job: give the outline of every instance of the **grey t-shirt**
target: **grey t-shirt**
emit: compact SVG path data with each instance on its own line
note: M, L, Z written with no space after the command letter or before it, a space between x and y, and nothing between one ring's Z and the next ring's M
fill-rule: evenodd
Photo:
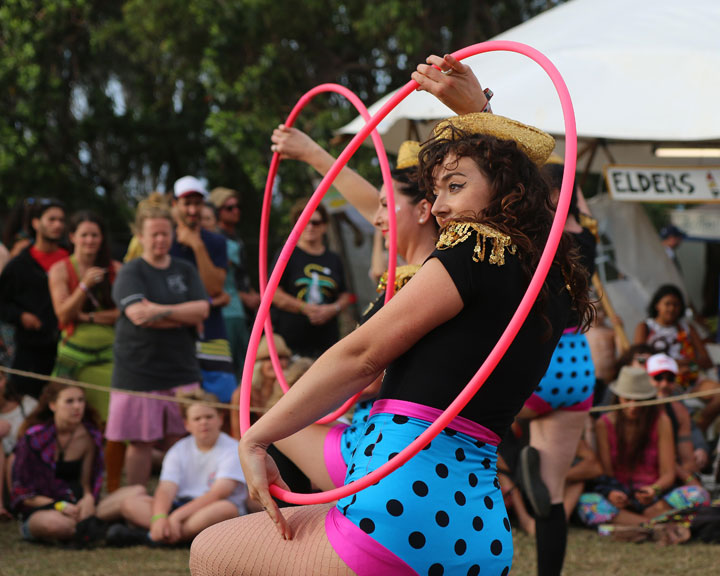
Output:
M201 377L196 354L196 329L192 327L161 329L134 325L124 313L127 306L145 299L158 304L177 304L191 301L208 299L197 271L190 263L172 258L169 268L163 269L155 268L139 257L122 267L113 286L112 297L121 313L117 322L114 349L114 367L111 387L142 391L163 390L200 381Z

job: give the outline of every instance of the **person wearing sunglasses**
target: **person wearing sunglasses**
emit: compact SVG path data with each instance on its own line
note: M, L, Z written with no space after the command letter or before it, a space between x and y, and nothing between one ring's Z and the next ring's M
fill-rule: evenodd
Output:
M681 401L663 404L665 411L671 421L676 447L677 456L676 473L678 482L685 484L698 484L697 475L708 462L709 454L709 447L701 432L693 423L687 408ZM650 356L645 363L645 367L657 392L658 398L667 398L673 395L678 386L677 381L679 367L676 361L666 354L661 353Z
M326 247L325 241L330 216L323 205L319 205L299 239L297 245L288 262L273 300L272 321L277 333L283 336L290 349L299 355L316 358L338 341L339 337L338 315L351 304L351 295L346 288L344 267L340 256ZM300 199L291 209L291 222L297 222L308 200Z
M710 498L708 492L695 481L690 483L684 479L678 482L676 477L675 446L671 421L659 405L638 405L639 402L656 398L658 393L648 373L642 368L628 366L621 368L618 379L609 386L615 396L614 403L622 404L622 409L602 414L596 423L597 450L604 474L596 480L592 490L581 496L577 510L580 520L586 525L594 527L603 524L639 525L671 510L708 505Z

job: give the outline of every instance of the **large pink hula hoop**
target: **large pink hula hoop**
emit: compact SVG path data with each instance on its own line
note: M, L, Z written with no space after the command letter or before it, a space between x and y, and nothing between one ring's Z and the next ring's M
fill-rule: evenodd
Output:
M540 65L550 78L558 94L562 108L566 135L565 161L562 185L555 217L547 242L535 273L519 306L499 340L476 374L440 417L424 432L395 457L364 477L350 484L323 493L309 494L296 494L272 485L270 490L273 495L285 501L297 504L312 504L327 503L353 494L375 483L404 464L441 432L460 412L479 389L496 366L514 339L530 311L549 271L562 234L570 202L576 164L577 138L574 113L571 99L563 78L550 60L534 48L520 43L508 41L490 41L465 48L453 54L456 59L461 60L470 56L491 51L505 51L518 53L528 57ZM393 108L417 87L417 83L411 81L398 91L351 141L321 183L318 190L324 192L342 167L367 136ZM268 285L269 293L263 299L258 317L267 314L272 294L277 286L282 270L275 269ZM251 339L249 357L256 353L260 335L257 321ZM287 245L282 253L291 251Z
M385 296L386 303L393 295L397 256L396 249L396 227L394 193L391 172L385 149L380 135L373 129L370 135L377 153L383 179L387 192L390 247L389 251L388 284L392 283ZM261 216L259 251L259 281L261 298L265 294L267 283L267 250L270 213L273 189L280 161L280 155L274 152L266 183ZM286 120L285 125L291 127L304 107L318 94L330 92L338 93L350 101L367 122L371 119L370 114L362 101L350 90L338 84L322 84L310 90L299 99ZM280 386L285 393L289 388L282 369L275 345L270 317L267 313L263 321L271 361ZM335 411L316 422L320 424L334 421L346 412L354 403L362 392L358 392ZM314 208L302 223L307 211L307 207L287 241L292 244L291 253L298 241L292 239L298 228L297 239L305 228ZM246 355L243 374L252 373L252 369L257 353L257 347ZM246 380L244 376L242 380L240 411L241 431L245 431L243 424L243 400ZM326 192L320 194L316 191L308 205L312 205L317 195L318 199L314 206L315 208ZM277 264L284 271L289 257L284 259L282 252ZM247 421L249 422L249 402L250 394L248 393ZM251 357L252 363L247 362ZM255 324L260 316L259 312Z

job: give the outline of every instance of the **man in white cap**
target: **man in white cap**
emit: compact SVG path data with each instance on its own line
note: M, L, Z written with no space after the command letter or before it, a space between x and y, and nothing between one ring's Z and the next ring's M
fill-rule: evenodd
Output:
M203 388L217 396L221 402L229 401L237 383L234 373L224 320L217 299L223 295L223 289L226 277L228 262L225 237L201 228L200 219L202 207L208 196L206 188L200 180L192 176L184 176L176 181L173 188L173 214L176 225L175 236L170 252L172 257L185 260L196 266L211 302L210 314L204 324L204 331L200 346L199 356L203 378Z
M664 408L671 420L676 444L678 460L676 467L676 474L679 482L683 484L697 484L696 474L707 464L709 448L702 435L698 429L693 427L688 408L681 402L677 401L664 404ZM672 396L675 389L679 367L676 360L663 353L650 356L646 362L646 369L657 391L659 398L666 398Z
M173 212L176 224L175 239L170 255L193 261L197 267L209 296L215 297L222 293L226 273L227 261L224 239L220 236L201 229L200 224L200 217L203 204L208 195L206 188L198 179L192 176L184 176L175 182L173 198Z

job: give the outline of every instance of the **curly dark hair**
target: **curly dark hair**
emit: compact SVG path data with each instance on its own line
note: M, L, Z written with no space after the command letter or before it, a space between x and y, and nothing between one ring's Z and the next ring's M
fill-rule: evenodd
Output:
M677 286L670 284L666 284L660 286L653 295L647 309L648 318L656 318L658 314L657 306L663 298L669 295L674 296L679 300L681 312L680 313L681 317L686 308L686 304L685 299L681 291Z
M492 192L492 197L487 207L480 212L466 215L462 220L481 222L509 235L518 248L522 268L529 282L537 266L550 231L554 216L547 182L536 165L519 149L514 141L501 140L485 134L468 134L451 125L449 137L432 139L423 144L420 155L421 186L428 192L434 189L436 171L451 156L458 160L464 157L471 158L488 179ZM566 282L570 287L573 304L579 319L579 324L583 331L588 329L595 316L595 309L589 298L589 278L581 263L578 247L568 234L563 234L555 256L555 263L560 266ZM542 311L548 298L547 282L538 296L537 304Z

